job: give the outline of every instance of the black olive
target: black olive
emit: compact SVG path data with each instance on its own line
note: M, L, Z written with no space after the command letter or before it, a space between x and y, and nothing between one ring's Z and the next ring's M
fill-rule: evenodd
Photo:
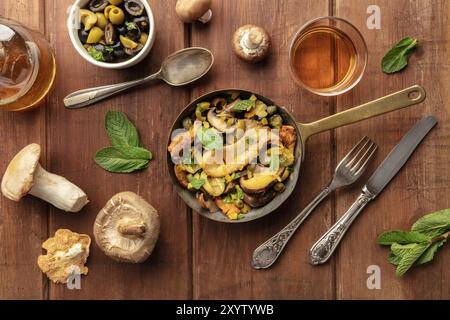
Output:
M86 44L89 33L89 31L85 31L83 26L83 28L79 29L78 34L80 40L82 44Z
M126 35L128 31L128 30L125 24L121 25L120 25L116 27L116 31L121 35L126 36Z
M144 10L145 9L143 4L138 0L126 0L124 6L125 9L130 15L135 16L139 16L143 14Z
M107 6L109 4L108 0L92 0L89 5L89 9L93 12L100 12L104 10Z
M115 43L117 37L115 28L112 23L108 23L105 28L104 31L105 40L106 44L111 45Z
M107 62L112 62L114 61L113 48L106 46L102 44L98 44L94 45L94 47L97 51L101 52L106 63Z
M125 35L125 36L134 41L139 41L140 37L141 37L141 33L140 29L137 24L136 24L132 22L125 22L125 24L127 31Z
M113 50L113 54L116 59L121 60L126 58L127 56L124 50L124 48L120 42L119 40L118 42L111 46L111 47Z
M142 17L137 17L132 20L132 22L138 25L141 31L146 32L150 31L149 30L149 18L145 16L140 16Z

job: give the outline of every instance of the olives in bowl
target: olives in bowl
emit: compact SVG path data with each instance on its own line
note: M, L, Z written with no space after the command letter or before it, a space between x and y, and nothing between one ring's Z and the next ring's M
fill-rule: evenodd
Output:
M155 31L153 15L150 7L146 0L77 0L72 7L69 15L68 24L69 33L72 43L83 58L95 65L106 68L119 69L129 67L139 62L150 52L155 36Z

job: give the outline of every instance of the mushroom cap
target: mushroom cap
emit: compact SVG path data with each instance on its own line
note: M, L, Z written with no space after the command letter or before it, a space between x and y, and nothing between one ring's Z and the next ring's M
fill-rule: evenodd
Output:
M257 62L262 60L268 55L271 43L269 34L267 32L264 28L251 24L247 24L242 26L237 29L233 35L232 42L233 50L238 57L246 61L253 62Z
M34 143L27 146L17 153L8 166L2 180L1 186L1 190L4 196L13 201L18 201L29 192L33 185L34 174L40 159L41 149L39 144Z
M211 8L211 0L178 0L176 4L176 12L178 16L183 22L187 23L191 23L200 18Z
M133 263L139 263L144 261L149 257L153 250L158 239L160 230L160 220L157 211L147 202L143 198L132 192L124 192L114 195L99 213L96 218L94 225L94 236L97 244L106 255L117 261Z

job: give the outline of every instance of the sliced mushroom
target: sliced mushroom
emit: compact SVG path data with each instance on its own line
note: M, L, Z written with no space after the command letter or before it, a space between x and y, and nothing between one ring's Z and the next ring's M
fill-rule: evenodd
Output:
M11 161L3 177L1 185L1 190L4 196L11 200L18 202L23 197L28 194L35 196L49 203L62 210L69 212L78 212L89 202L85 193L78 187L63 177L47 172L39 163L41 148L39 144L30 144L21 150Z
M103 209L99 213L96 218L94 226L94 234L97 244L106 255L117 261L132 263L139 263L145 261L151 254L159 237L160 227L160 220L157 211L147 202L142 198L136 194L131 192L122 192L111 198Z
M182 166L180 165L175 165L174 170L175 175L178 180L180 183L184 188L188 188L189 182L189 181L187 178L187 172L183 170Z
M247 179L241 176L240 183L241 188L247 193L250 194L257 194L262 193L269 189L275 184L277 180L277 174L259 173L255 173L252 178Z
M282 143L282 144L292 152L294 151L297 140L297 136L295 128L291 126L287 125L283 125L282 127L281 125L279 136Z
M262 60L268 55L271 43L270 38L266 30L261 27L252 24L248 24L240 27L235 32L232 39L233 50L238 57L246 61L251 62L257 62Z
M225 180L224 178L220 178L208 177L206 173L202 172L200 176L200 178L204 180L205 182L203 186L203 188L207 193L213 197L217 197L223 194L225 190Z
M207 118L208 122L216 129L221 132L228 134L233 132L236 130L238 122L236 122L232 125L228 125L228 124L226 120L218 117L216 113L216 109L214 108L208 111Z
M187 23L191 23L197 20L205 24L210 21L212 17L211 4L211 0L178 0L176 4L176 12L178 16L183 22Z
M94 12L103 12L104 9L108 6L109 2L108 0L92 0L89 5L90 10Z
M270 189L265 192L261 194L256 195L252 195L245 193L244 196L244 202L248 204L250 206L254 208L256 208L264 206L274 199L277 193L274 189Z
M215 212L219 210L214 201L213 198L210 197L203 193L199 193L197 196L197 199L202 208L209 210L211 212Z

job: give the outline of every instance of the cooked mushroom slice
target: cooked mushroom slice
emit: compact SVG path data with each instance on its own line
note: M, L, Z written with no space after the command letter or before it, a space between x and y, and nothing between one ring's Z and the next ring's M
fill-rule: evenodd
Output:
M214 197L217 197L223 194L225 190L225 180L224 178L220 178L208 177L206 173L202 172L200 176L200 178L204 180L205 182L203 186L203 189L210 195Z
M89 5L90 10L94 12L100 12L102 11L108 6L109 2L108 0L92 0Z
M139 263L144 261L149 257L153 250L158 239L160 230L160 220L157 211L147 202L142 198L136 194L131 192L123 192L116 195L109 200L107 204L98 214L94 225L94 234L97 244L106 255L117 261L133 263Z
M188 188L189 182L189 181L187 178L187 172L183 170L182 166L180 165L175 165L174 170L175 175L178 180L180 183L184 188Z
M88 235L75 233L67 229L60 229L56 231L55 236L48 239L42 244L42 248L47 251L45 255L39 255L37 262L39 267L46 276L55 283L67 283L70 276L73 275L87 275L88 269L85 265L89 256L91 239Z
M270 189L265 192L261 194L256 195L252 195L245 193L244 196L244 202L248 204L250 206L254 208L256 208L264 206L274 199L277 193L274 189Z
M178 16L183 22L187 23L191 23L197 20L205 24L210 21L212 17L211 4L211 0L178 0L176 4L176 12Z
M4 196L12 200L17 202L28 193L50 203L59 209L70 212L78 212L89 202L85 193L78 187L63 177L50 173L43 169L39 162L41 151L40 145L36 144L30 144L21 150L11 161L3 177L1 185L1 190Z
M297 136L295 128L291 126L287 125L283 125L282 127L281 125L279 136L282 143L282 144L292 152L294 151L297 140Z
M235 124L229 125L226 120L223 119L218 117L216 113L216 109L214 108L208 111L207 118L208 122L215 128L221 132L226 133L231 133L235 131L237 127L238 122L233 123Z
M253 194L263 193L270 188L275 184L277 180L277 174L259 173L255 173L252 178L248 179L241 177L240 182L241 187L246 193Z
M219 210L219 209L214 202L213 198L212 198L208 196L203 193L200 193L197 195L197 199L202 208L209 210L211 212L215 212Z
M125 9L130 15L134 16L138 16L142 15L145 9L143 3L138 0L126 0L125 4L124 5Z
M262 28L258 26L249 24L239 27L235 32L232 39L233 50L238 57L246 61L251 62L257 62L262 60L268 55L270 47L270 38L267 32Z

